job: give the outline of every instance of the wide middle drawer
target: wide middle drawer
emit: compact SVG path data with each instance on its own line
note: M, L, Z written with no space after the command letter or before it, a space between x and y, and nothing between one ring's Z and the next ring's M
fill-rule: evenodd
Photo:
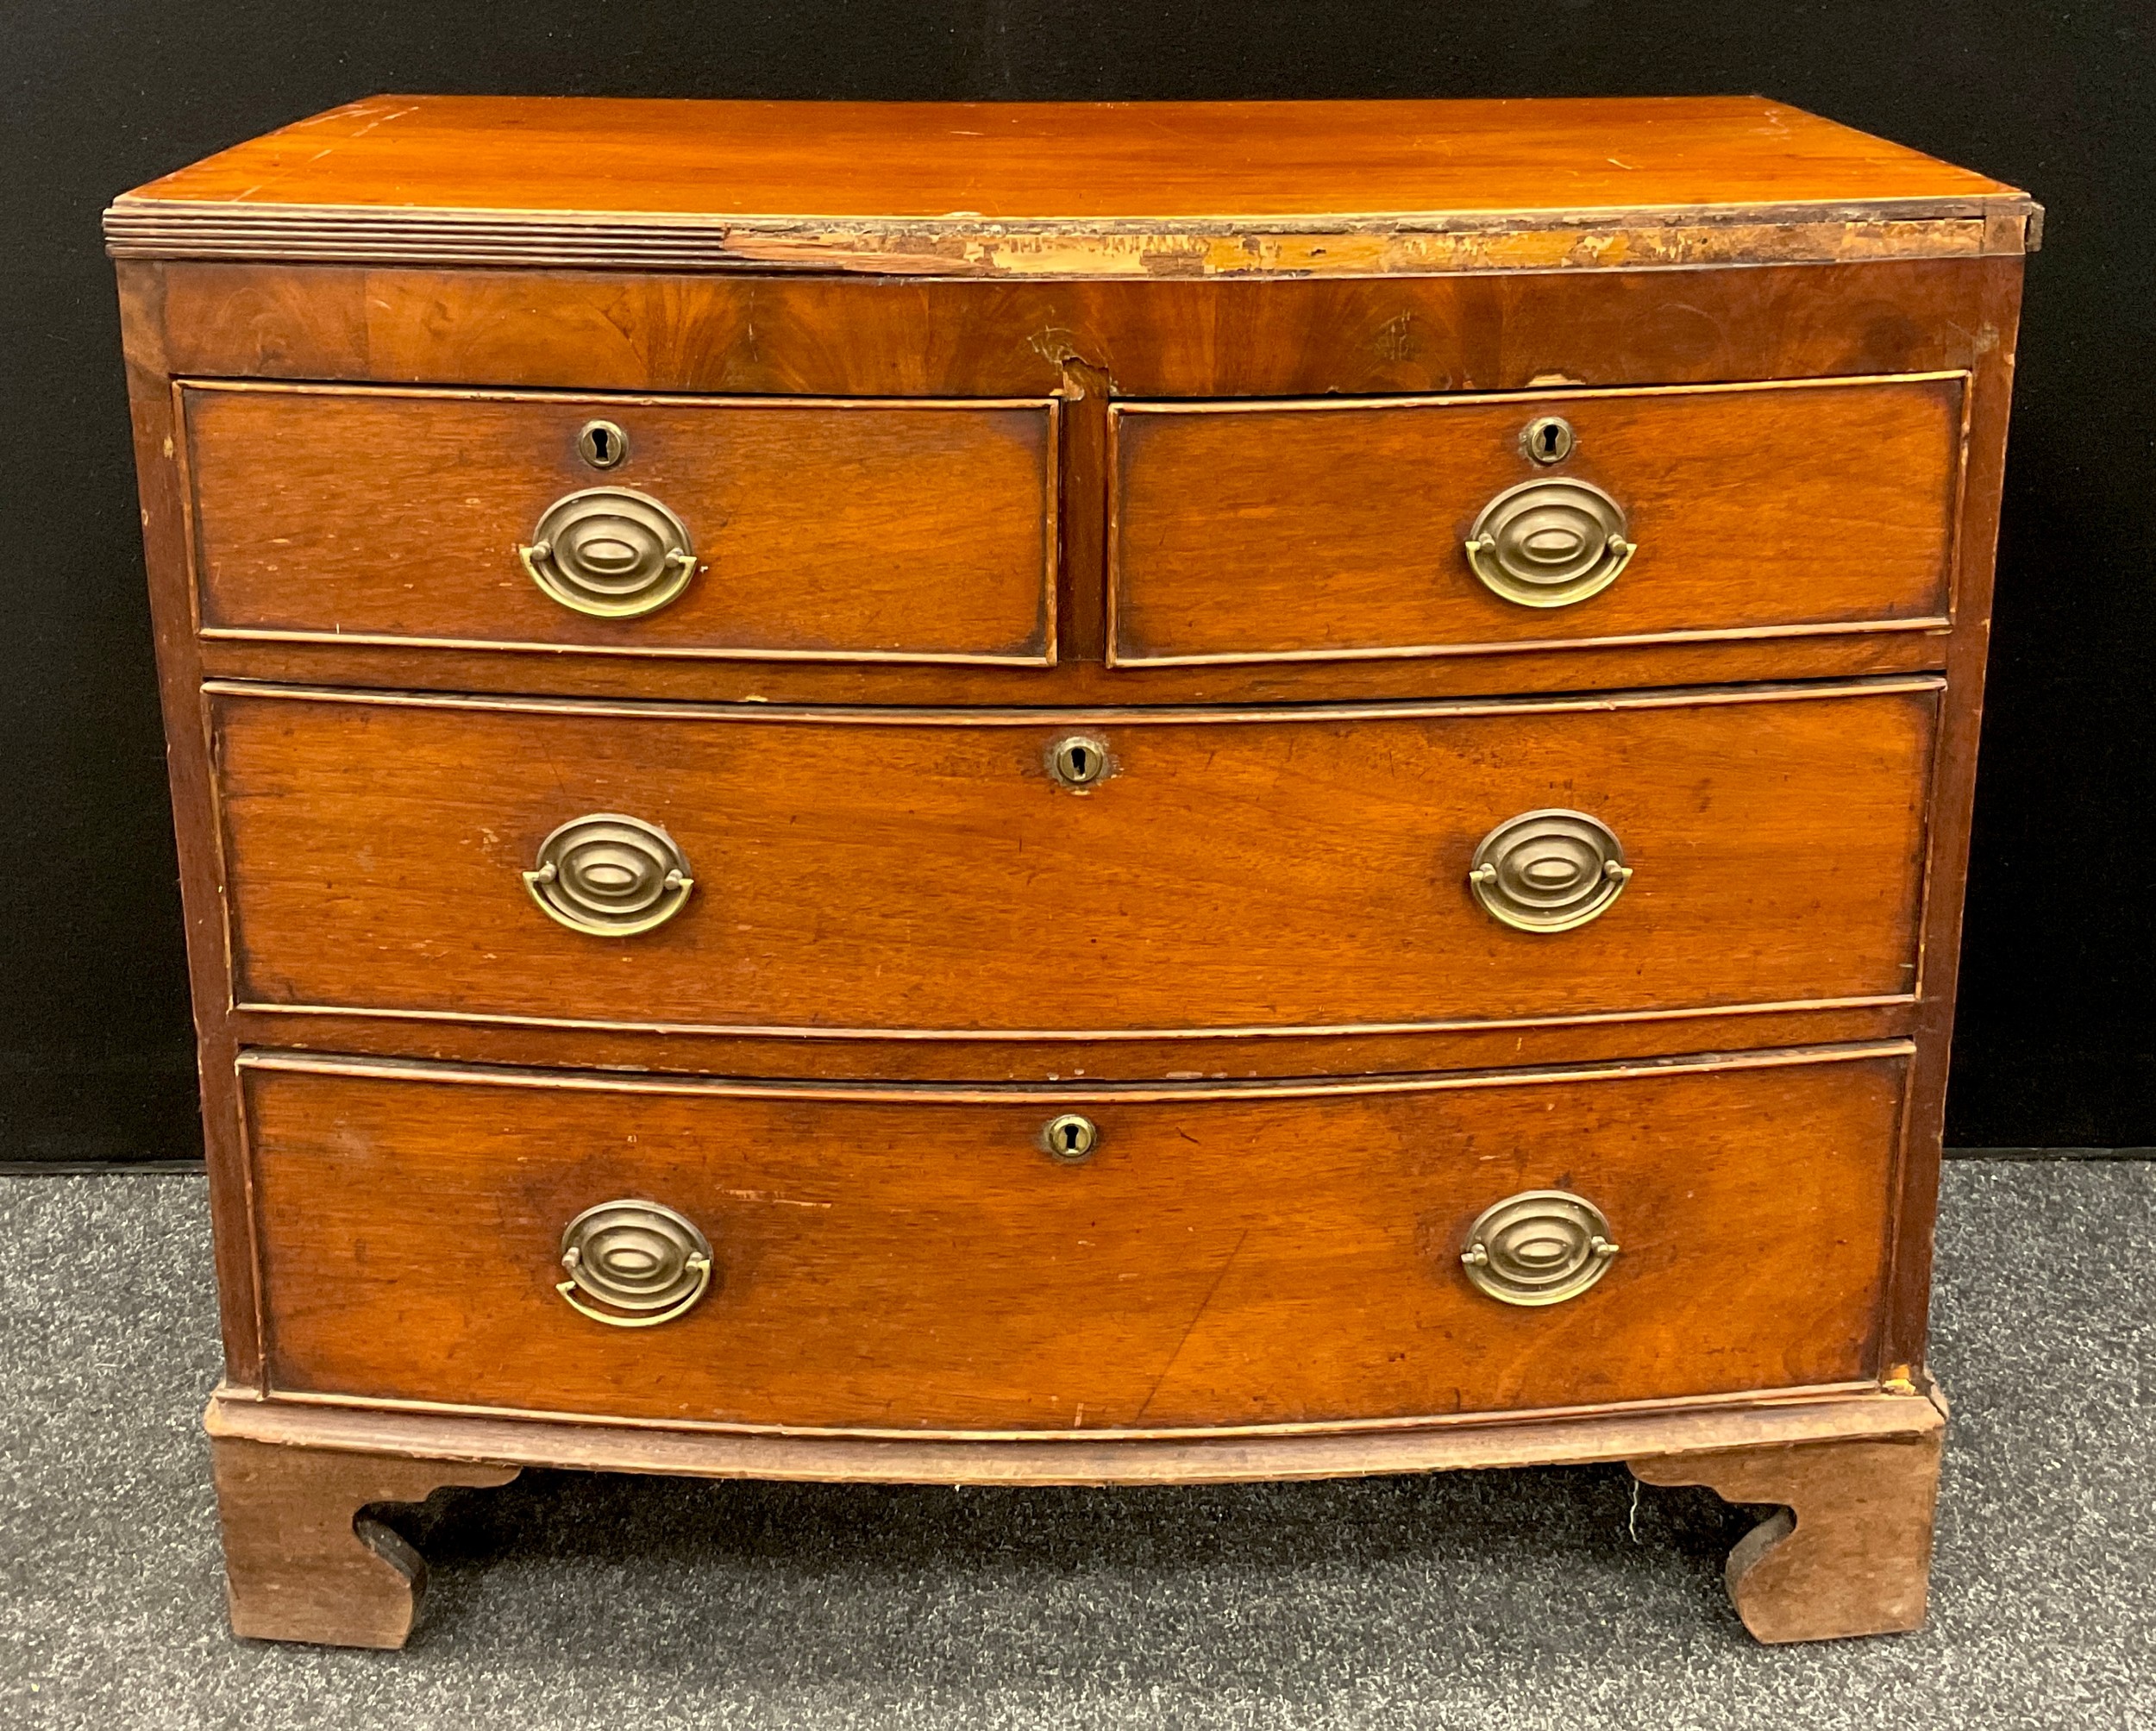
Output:
M1105 712L711 710L210 687L239 1003L757 1031L1109 1033L1186 1029L1314 1030L1905 996L1915 990L1924 812L1939 684L1924 681L1363 710ZM1600 833L1632 875L1572 930L1526 931L1501 922L1470 874L1499 856L1521 871L1555 870ZM574 928L558 912L607 908L617 890L664 921L618 937ZM1557 816L1549 855L1490 853L1492 836L1534 837ZM1075 789L1066 745L1107 773Z

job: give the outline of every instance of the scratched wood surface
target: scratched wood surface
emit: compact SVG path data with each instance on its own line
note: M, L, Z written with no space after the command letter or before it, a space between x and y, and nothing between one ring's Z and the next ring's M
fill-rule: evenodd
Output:
M809 1426L1012 1430L1206 1426L1501 1411L1847 1382L1868 1376L1904 1063L1899 1049L1852 1060L1457 1087L1396 1094L1133 1101L1073 1092L1055 1105L969 1099L770 1098L685 1083L636 1093L593 1077L578 1087L247 1069L273 1389L570 1412ZM694 1220L715 1247L713 1289L686 1317L646 1331L614 1330L578 1316L555 1295L561 1228L585 1207L624 1195L659 1201ZM1579 1191L1607 1211L1622 1250L1595 1288L1560 1306L1521 1310L1480 1295L1457 1262L1475 1217L1514 1191ZM1036 1146L1043 1120L1060 1108L1087 1112L1101 1138L1086 1164L1058 1164Z
M1651 1484L1708 1486L1727 1502L1771 1511L1732 1550L1724 1578L1746 1628L1761 1641L1779 1644L1911 1631L1926 1622L1944 1423L1924 1433L1902 1438L1773 1446L1630 1462L1634 1476Z
M572 649L515 649L347 643L326 637L204 638L197 661L206 677L285 685L517 696L533 693L608 699L825 706L950 706L1086 707L1327 703L1345 699L1412 700L1734 685L1936 673L1946 665L1952 633L1946 628L1609 645L1507 646L1493 654L1106 666L1100 660L1067 659L1070 642L1090 621L1060 616L1058 658L1054 666L738 656L586 655Z
M216 154L141 190L145 196L172 200L456 209L937 216L968 210L999 219L1426 210L1496 211L1977 198L2009 191L1996 180L1759 97L1487 101L1032 103L765 103L387 95L347 105Z
M1906 994L1915 989L1925 779L1938 692L1914 687L1490 706L1486 713L1294 711L1076 715L837 712L788 719L764 710L616 711L218 693L215 704L240 1000L529 1018L771 1028L1112 1030L1390 1024ZM533 907L520 876L556 827L587 812L620 812L662 827L686 852L697 887L681 914L657 930L620 939L569 931ZM1637 875L1606 915L1573 932L1526 935L1492 920L1467 886L1475 847L1501 821L1547 807L1586 811L1614 829ZM1112 773L1082 792L1056 782L1045 760L1073 732L1102 743Z
M362 1511L381 1503L419 1503L445 1484L492 1488L516 1477L517 1466L422 1461L359 1452L282 1446L221 1434L210 1441L233 1632L244 1637L392 1649L405 1644L423 1601L427 1576L424 1562L393 1528Z
M369 1406L288 1396L266 1398L227 1383L213 1395L204 1421L211 1438L266 1442L281 1447L671 1475L943 1484L1197 1483L1576 1464L1800 1443L1925 1436L1940 1427L1940 1412L1924 1395L1863 1387L1620 1407L1516 1423L1470 1414L1436 1417L1418 1424L1144 1433L1031 1432L1019 1449L998 1436L780 1431Z
M1606 98L1527 101L1138 103L741 103L384 96L347 105L231 149L122 198L107 215L108 241L119 254L408 259L998 275L1349 273L1446 269L1585 268L2021 251L2030 203L2003 184L1761 97Z
M1056 471L1052 404L708 400L196 386L183 390L204 627L210 632L304 632L339 637L491 641L616 650L1045 662L1052 657ZM625 488L657 499L682 520L701 565L680 597L661 611L631 620L594 619L550 599L520 567L518 551L557 499L596 488ZM579 455L579 429L601 417L627 435L627 456L601 471Z
M1827 626L1946 622L1965 386L1954 376L1808 386L1528 394L1470 402L1153 404L1114 406L1111 655L1119 662L1330 654L1446 653L1509 643L1762 633ZM1620 505L1638 551L1614 584L1586 601L1542 610L1500 598L1477 580L1462 549L1485 505L1510 487L1559 480L1598 486ZM1522 448L1530 422L1558 417L1572 430L1570 455L1545 464Z

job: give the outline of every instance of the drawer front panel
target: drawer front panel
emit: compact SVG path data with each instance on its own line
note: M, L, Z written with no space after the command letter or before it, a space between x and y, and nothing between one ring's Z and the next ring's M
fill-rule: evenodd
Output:
M1112 656L1122 663L1471 651L1479 647L1645 638L1696 639L1946 623L1965 379L1957 373L1846 383L1535 394L1449 402L1119 405L1113 411ZM1478 580L1464 548L1494 499L1529 483L1588 483L1615 506L1624 535L1637 549L1605 588L1565 605L1524 605ZM1556 417L1570 455L1545 466L1522 448L1530 424ZM1551 518L1517 524L1520 536L1564 534L1577 493Z
M1541 1077L1520 1074L1328 1094L840 1096L480 1072L339 1074L246 1066L273 1386L288 1391L667 1419L878 1428L1143 1428L1307 1422L1583 1405L1858 1381L1870 1362L1905 1061L1902 1047ZM661 1203L702 1234L712 1257L709 1283L675 1320L637 1329L587 1320L559 1295L564 1227L612 1200ZM1501 1303L1476 1288L1463 1264L1479 1216L1508 1195L1572 1192L1602 1211L1618 1251L1588 1290L1539 1308ZM1066 1164L1039 1150L1044 1120L1075 1110L1099 1126L1091 1157Z
M1913 990L1926 777L1937 692L1928 684L1830 695L1756 693L1472 710L1047 718L1010 712L915 720L897 713L702 713L223 693L214 698L240 1002L764 1030L1057 1032L1387 1025L1898 995ZM1508 818L1564 807L1608 825L1634 875L1598 919L1571 931L1520 931L1486 913L1469 879L1481 843ZM590 936L543 913L525 881L558 830L585 816L655 826L689 887L649 892L674 917L631 936ZM1047 760L1070 739L1108 755L1109 775L1082 793L1058 784Z
M474 643L634 654L1044 662L1053 660L1056 458L1053 404L626 398L253 386L184 388L201 623L211 637L333 636L340 640ZM625 490L671 512L697 569L672 600L636 617L597 617L555 599L526 568L519 550L551 537L541 573L586 536L587 560L618 554L586 517L579 528L548 508L592 489ZM598 419L611 426L603 454L619 459L601 469L580 454L580 431ZM648 504L632 508L646 530L655 519Z

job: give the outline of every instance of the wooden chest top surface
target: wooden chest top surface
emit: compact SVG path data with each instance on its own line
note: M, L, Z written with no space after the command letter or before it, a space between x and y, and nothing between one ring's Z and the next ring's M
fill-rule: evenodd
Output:
M1403 270L1783 260L1793 255L1786 229L1825 224L1855 231L1799 245L1794 256L1932 256L2022 249L2032 204L2005 184L1763 97L1104 103L884 103L384 96L347 105L244 143L124 196L108 214L108 234L121 255L400 258L482 261L569 262L602 239L614 263L805 266L879 272L1060 275L1305 273L1382 274ZM1554 229L1589 245L1472 248L1436 236Z

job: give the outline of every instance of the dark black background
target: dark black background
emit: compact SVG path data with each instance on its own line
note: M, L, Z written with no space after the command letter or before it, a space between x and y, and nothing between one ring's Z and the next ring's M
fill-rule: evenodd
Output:
M337 103L385 91L974 99L1766 93L2022 185L2049 206L2046 249L2031 262L2015 418L1948 1139L1960 1145L2156 1145L2156 1068L2144 994L2156 957L2148 677L2156 645L2156 8L2101 0L2083 3L1542 0L1532 4L887 0L865 4L461 0L349 6L273 0L0 0L0 1159L170 1157L197 1149L181 937L113 297L97 216L110 196L218 148Z

